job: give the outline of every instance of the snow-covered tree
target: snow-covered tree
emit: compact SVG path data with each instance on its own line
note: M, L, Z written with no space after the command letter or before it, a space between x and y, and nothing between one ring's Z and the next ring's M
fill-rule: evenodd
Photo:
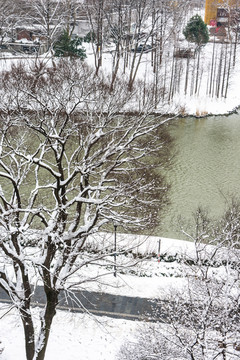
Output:
M86 54L85 50L82 46L82 39L79 37L72 39L67 30L64 30L63 32L54 46L55 56L60 57L77 57L83 60L86 58Z
M147 324L137 332L135 339L123 345L119 355L119 359L170 359L213 360L213 359L232 360L240 358L240 333L239 329L240 321L239 313L240 299L239 283L240 279L239 264L239 249L235 247L238 242L236 238L236 229L239 225L239 217L235 207L232 211L228 210L218 226L212 223L202 210L198 210L196 216L195 231L190 237L195 245L192 251L178 259L182 266L183 286L178 289L170 291L166 289L166 297L156 300L155 312L153 318L155 324L149 325Z
M28 9L29 17L28 21L31 26L35 27L40 32L41 36L46 39L47 45L47 49L52 51L54 44L57 40L64 29L68 29L68 36L70 33L69 24L71 21L74 25L74 20L71 16L72 10L72 6L71 8L72 1L56 0L32 0L31 2L27 2L26 7Z
M198 48L207 43L209 39L208 29L207 26L199 15L195 15L191 18L183 31L183 33L187 41L192 42L196 44Z
M209 41L209 35L207 26L204 22L200 15L196 14L190 19L183 31L183 33L187 41L191 43L195 43L196 48L195 49L196 55L197 53L196 74L196 78L194 88L195 88L194 93L196 94L198 90L199 84L200 61L200 51L203 46Z
M58 295L61 290L68 291L74 284L68 280L78 273L78 280L74 279L75 286L95 278L89 267L89 278L81 274L81 269L93 262L101 261L103 255L90 255L86 258L78 256L89 244L89 236L97 232L101 229L106 231L115 221L125 229L136 230L142 227L149 230L158 223L159 212L165 203L167 188L159 169L169 160L170 141L164 125L168 118L149 115L152 108L150 102L139 112L125 113L129 108L132 100L124 83L119 83L110 94L109 85L82 62L62 60L53 68L47 67L42 63L26 68L20 65L3 74L1 78L1 104L0 112L1 120L0 157L0 224L1 228L0 243L0 286L5 290L20 313L25 334L26 360L40 360L44 359L51 326L58 302ZM40 332L36 335L31 310L34 285L39 279L43 285L46 298L46 307L42 310Z
M11 41L13 37L14 39L15 33L15 29L18 24L20 21L21 9L20 11L18 2L13 2L10 0L1 0L0 3L1 10L0 19L0 45L1 45L10 40Z

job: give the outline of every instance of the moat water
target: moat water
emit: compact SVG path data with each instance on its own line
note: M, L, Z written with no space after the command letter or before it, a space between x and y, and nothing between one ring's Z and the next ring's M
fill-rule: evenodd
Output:
M240 114L234 114L229 116L216 116L198 119L192 118L181 118L176 120L169 125L170 134L175 138L175 144L176 154L173 161L173 166L168 170L167 177L172 186L170 192L170 204L165 215L161 217L162 227L158 234L164 237L183 238L182 234L179 230L181 224L193 223L193 214L199 206L208 209L210 215L216 218L220 217L233 196L240 197ZM181 220L179 225L179 217L186 220Z

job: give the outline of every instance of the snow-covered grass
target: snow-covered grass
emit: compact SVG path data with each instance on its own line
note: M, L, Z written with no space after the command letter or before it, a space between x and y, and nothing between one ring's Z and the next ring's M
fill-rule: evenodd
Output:
M133 334L138 322L104 317L99 318L84 314L70 313L62 311L58 311L54 319L48 347L46 355L46 360L78 360L82 359L87 360L114 360L116 355L125 339ZM0 351L2 347L4 350L0 356L0 360L26 360L25 356L23 330L16 312L13 310L1 319L0 336ZM0 317L7 311L7 305L0 304ZM39 309L35 307L34 311L35 317L38 319Z
M114 263L113 251L114 238L114 234L108 233L97 233L88 239L87 246L88 252L82 252L79 256L77 264L79 268L69 279L66 287L71 286L76 289L108 293L117 295L134 296L147 298L166 297L173 288L182 288L186 282L185 276L189 273L189 267L184 265L179 261L183 256L193 260L197 257L194 242L151 236L124 234L117 233L117 250L118 254L116 259L117 269L117 277L113 277ZM38 252L35 247L29 247L25 256L32 260ZM37 277L35 272L33 272L31 278L32 285L42 285ZM8 274L14 282L14 276L10 265ZM224 260L228 255L225 251L221 251L221 256ZM161 262L158 257L159 241L160 239L160 254ZM99 252L103 254L102 258L97 259ZM211 246L206 247L211 251Z

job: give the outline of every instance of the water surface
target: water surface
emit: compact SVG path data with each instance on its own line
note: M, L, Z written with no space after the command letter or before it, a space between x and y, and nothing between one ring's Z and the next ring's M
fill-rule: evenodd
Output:
M161 235L165 237L179 237L179 228L178 219L180 215L187 220L191 219L193 214L199 206L207 208L212 216L219 217L223 213L226 203L230 201L232 195L240 196L240 114L234 114L229 116L216 116L199 119L191 118L177 119L169 127L170 134L176 139L175 147L176 151L172 168L168 170L167 177L173 186L170 192L171 205L168 208L167 214L161 218L163 223L162 228Z

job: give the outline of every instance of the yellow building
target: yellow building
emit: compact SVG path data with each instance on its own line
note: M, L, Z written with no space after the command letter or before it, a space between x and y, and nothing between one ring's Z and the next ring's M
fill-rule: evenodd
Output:
M204 20L207 25L209 25L211 20L217 21L217 18L219 15L217 14L218 10L223 9L227 10L229 13L230 9L232 9L236 8L240 9L240 0L206 0L205 5L205 18ZM221 17L221 13L220 16Z

